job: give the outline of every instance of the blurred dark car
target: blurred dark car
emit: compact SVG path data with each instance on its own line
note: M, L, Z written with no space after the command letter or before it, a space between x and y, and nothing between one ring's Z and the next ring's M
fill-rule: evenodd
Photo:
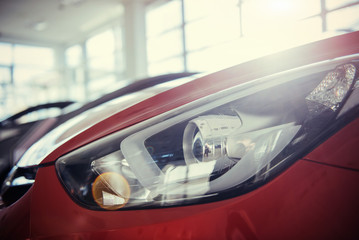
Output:
M12 166L14 161L19 158L29 146L52 128L56 121L56 117L63 113L63 109L74 103L75 102L70 101L64 102L57 102L38 105L24 110L5 119L0 122L0 182L1 184Z
M143 90L149 87L168 82L176 79L190 76L195 73L182 72L184 73L175 73L142 79L138 80L133 83L103 96L95 100L80 106L70 101L66 102L49 103L31 107L8 118L0 122L0 184L1 184L11 168L18 161L28 148L48 132L72 118L88 110L124 95Z
M117 111L61 141L42 158L17 165L4 183L2 194L3 198L23 182L32 183L14 202L6 202L0 213L0 238L7 239L234 239L359 239L358 225L359 219L359 160L359 31L309 44L248 62L198 78L144 99L131 99L132 104L118 105Z

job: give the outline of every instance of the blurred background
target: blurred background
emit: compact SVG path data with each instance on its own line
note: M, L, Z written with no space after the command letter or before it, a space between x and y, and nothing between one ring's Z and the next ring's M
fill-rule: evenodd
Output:
M212 72L251 59L301 44L336 35L359 30L359 0L353 0L121 0L0 0L0 119L4 118L28 107L50 102L71 100L82 103L129 84L137 79L161 74L186 71Z

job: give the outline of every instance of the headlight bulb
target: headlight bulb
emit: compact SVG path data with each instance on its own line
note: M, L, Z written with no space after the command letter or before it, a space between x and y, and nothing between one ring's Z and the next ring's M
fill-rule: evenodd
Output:
M99 175L95 180L92 185L92 191L93 197L96 203L102 208L109 210L116 210L126 205L130 197L131 192L130 187L126 179L121 175L115 172L106 172Z
M233 145L231 139L228 137L241 127L242 123L240 118L237 116L211 115L201 116L189 122L184 131L183 143L184 157L187 164L203 162L207 162L215 160L217 161L216 168L224 168L233 165L233 160L238 159L238 157L230 156L228 154L229 149L233 148L227 144Z

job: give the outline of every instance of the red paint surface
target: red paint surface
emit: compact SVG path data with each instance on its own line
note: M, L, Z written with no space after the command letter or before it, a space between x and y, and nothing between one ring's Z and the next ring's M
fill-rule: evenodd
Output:
M323 163L341 167L354 169L359 170L359 119L355 120L318 147L305 157L307 159Z
M13 239L25 239L30 236L30 207L32 192L32 188L20 199L16 203L11 206L4 209L0 209L0 240Z
M358 188L359 176L358 172L333 167L302 160L296 163L286 171L268 184L248 194L231 199L213 203L189 206L147 210L118 211L112 212L87 210L77 205L68 196L58 181L53 166L39 170L37 181L34 185L31 212L32 237L55 239L189 239L359 239L359 231L357 225L359 218L359 195Z

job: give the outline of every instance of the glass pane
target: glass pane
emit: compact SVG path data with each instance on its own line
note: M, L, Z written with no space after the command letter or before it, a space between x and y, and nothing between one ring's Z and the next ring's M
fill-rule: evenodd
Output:
M173 73L180 72L184 71L183 58L181 57L177 57L179 58L172 58L164 61L151 64L149 64L149 75L153 75L151 76L158 75L168 73Z
M205 18L195 22L186 25L186 45L188 50L191 51L223 42L232 40L239 36L240 30L238 11L233 11L227 12L226 16L222 16L219 14L214 15L209 18Z
M344 6L348 4L359 2L359 0L326 0L326 6L327 10L331 10L336 8Z
M187 62L189 71L211 72L231 66L240 63L241 59L244 55L243 51L241 51L240 45L238 41L231 41L233 42L228 42L224 44L217 45L213 47L200 51L193 52L188 54Z
M113 32L115 41L115 49L120 50L124 49L123 48L122 30L121 26L116 26L113 28Z
M154 38L148 40L147 50L148 52L148 58L149 62L159 61L160 60L171 57L172 56L179 55L183 53L182 34L181 30L180 29L176 29L167 33Z
M77 83L73 84L71 86L67 91L69 95L70 99L72 99L79 102L85 102L87 98L86 96L86 92L84 84L80 84Z
M113 86L114 86L116 82L116 76L114 75L106 75L108 76L103 76L103 77L91 80L89 84L90 98L92 99L100 96L114 89L110 87Z
M213 12L214 8L214 0L184 0L185 14L185 20L186 22L191 21L195 19L201 18L209 15Z
M11 78L10 69L6 67L0 67L0 88L3 83L5 87L5 84L9 84L11 82Z
M125 60L124 55L122 51L118 51L115 53L115 57L116 56L114 60L115 62L115 71L118 72L124 72L125 70Z
M50 68L54 67L54 62L55 62L53 49L48 48L38 47L19 45L15 45L14 50L14 64L17 65L17 64L21 65L42 66L40 67Z
M87 50L87 57L90 58L107 55L111 55L114 53L115 49L115 42L114 35L112 30L108 30L89 39L86 44Z
M39 69L28 67L16 67L14 70L14 81L16 85L24 85L22 86L28 85L30 86L35 80L46 72L47 71L43 69Z
M335 31L340 31L349 32L354 31L359 29L359 5L355 6L328 13L327 18L327 24L328 30Z
M214 15L219 13L224 15L224 16L228 14L228 12L235 10L237 15L237 18L239 18L238 4L238 0L224 0L226 1L220 0L184 0L185 14L185 21L187 22L205 17L209 16L210 15Z
M295 0L291 1L281 0L266 1L258 0L253 0L251 1L244 1L242 13L243 13L243 31L245 36L268 36L279 33L284 33L290 31L298 20L320 13L320 0Z
M304 43L318 39L321 35L321 21L320 17L315 17L294 23L293 28L289 34L288 32L281 35L269 35L264 38L250 37L238 38L230 41L197 51L189 52L187 54L188 71L213 71L253 59Z
M67 49L65 53L67 66L74 67L78 66L81 64L82 60L82 49L80 45L76 45Z
M115 60L113 55L109 55L109 56L98 57L96 58L90 59L88 65L90 69L94 69L108 71L113 71L115 68Z
M304 43L312 41L321 38L322 32L322 21L321 17L317 17L309 18L295 23L294 27L291 34L292 38L295 42L296 43Z
M11 44L4 43L0 43L0 64L7 65L11 65L12 63L12 51Z
M186 34L186 41L187 51L191 51L205 47L206 47L213 44L213 40L212 36L216 35L215 34L212 28L211 20L208 18L201 20L193 23L187 24L185 28Z
M146 16L147 32L147 36L149 37L153 36L170 29L180 26L182 22L181 9L181 0L173 0L162 5L148 10Z
M212 66L215 65L213 57L209 50L204 50L206 51L200 51L192 53L189 53L187 56L187 62L189 71L209 71Z
M293 0L292 11L292 12L296 12L296 18L304 18L315 15L319 15L321 11L321 1L319 0L295 0L294 2Z
M85 73L83 68L79 67L78 68L74 68L69 70L68 73L69 79L72 79L72 82L83 85L85 81Z

